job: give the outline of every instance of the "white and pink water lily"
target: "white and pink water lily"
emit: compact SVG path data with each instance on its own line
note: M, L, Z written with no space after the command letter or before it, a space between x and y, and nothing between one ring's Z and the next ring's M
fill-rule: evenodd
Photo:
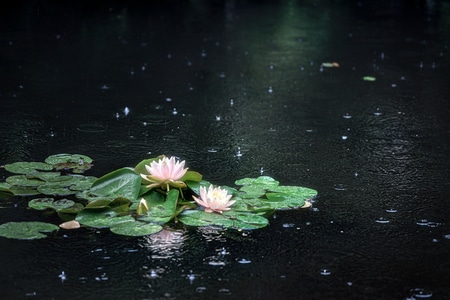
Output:
M164 156L157 161L156 160L151 162L150 165L145 165L146 170L150 174L140 174L143 179L151 183L146 187L151 188L160 187L164 188L169 189L169 185L173 187L178 188L186 187L186 184L180 180L187 172L188 168L184 168L185 164L185 161L181 161L181 162L174 157L173 156L169 158Z
M207 190L205 186L200 187L200 198L193 196L194 200L200 205L204 207L206 212L212 213L213 212L222 213L223 211L227 211L231 209L230 206L234 204L237 200L231 200L232 195L228 194L226 189L222 189L219 187L214 188L211 184Z

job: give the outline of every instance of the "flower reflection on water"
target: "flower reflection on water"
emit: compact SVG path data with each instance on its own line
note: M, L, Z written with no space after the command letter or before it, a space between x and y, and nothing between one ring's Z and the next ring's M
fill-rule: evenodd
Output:
M175 258L182 255L182 249L184 242L186 239L186 235L184 230L163 229L163 230L155 234L144 236L144 241L143 246L148 249L152 250L152 258L166 259Z

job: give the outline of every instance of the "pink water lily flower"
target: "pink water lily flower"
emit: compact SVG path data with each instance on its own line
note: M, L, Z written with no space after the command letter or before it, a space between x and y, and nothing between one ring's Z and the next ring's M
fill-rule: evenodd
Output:
M228 195L227 190L219 187L214 188L211 184L207 190L204 186L200 187L200 198L193 196L194 200L200 205L204 207L206 212L212 213L213 212L221 213L224 211L230 210L230 206L234 204L237 200L230 200L233 195Z
M146 186L150 188L160 187L169 189L169 186L174 186L172 187L179 188L186 187L186 184L180 180L187 172L188 168L184 168L185 161L181 161L176 160L173 156L169 158L164 156L157 161L156 160L151 162L150 165L145 165L146 170L150 174L140 174L143 179L152 183Z

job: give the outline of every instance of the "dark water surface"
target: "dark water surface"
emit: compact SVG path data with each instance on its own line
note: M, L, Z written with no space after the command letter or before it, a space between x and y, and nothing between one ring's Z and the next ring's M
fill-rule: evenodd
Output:
M95 168L88 174L98 176L123 166L133 166L144 158L164 153L185 159L190 169L199 171L211 182L232 185L236 178L270 175L286 185L302 185L319 190L319 197L310 210L279 212L270 221L270 226L247 234L196 229L138 238L121 237L102 230L61 231L44 240L20 241L0 238L0 287L3 299L421 299L450 299L450 198L449 169L450 165L449 78L450 3L446 1L244 1L157 1L147 5L140 2L99 5L78 2L24 1L0 12L0 164L39 160L56 153L82 153L95 159ZM1 203L0 223L29 220L59 221L26 209L27 199L11 199ZM338 62L339 68L321 67L322 62ZM364 76L376 77L376 81L363 81Z

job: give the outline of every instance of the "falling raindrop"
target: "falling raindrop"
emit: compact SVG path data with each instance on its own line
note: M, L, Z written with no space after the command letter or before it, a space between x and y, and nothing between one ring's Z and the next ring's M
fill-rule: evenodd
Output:
M263 175L264 171L264 168L262 167L260 167L260 175Z
M123 111L124 115L127 116L128 116L129 112L130 114L130 109L127 107L125 107Z
M236 154L236 157L241 157L243 154L242 155L241 151L239 146Z
M58 275L58 276L61 280L61 282L64 282L66 279L67 281L67 279L66 275L64 271L62 271L61 274Z

